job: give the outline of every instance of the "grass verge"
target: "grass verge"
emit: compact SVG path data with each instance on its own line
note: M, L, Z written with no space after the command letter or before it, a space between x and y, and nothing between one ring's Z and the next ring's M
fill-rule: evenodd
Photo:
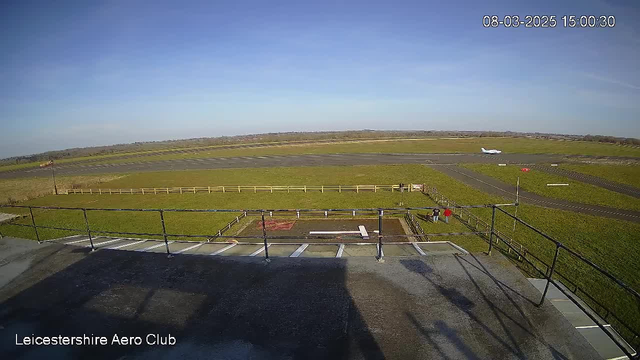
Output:
M521 172L521 166L511 165L499 167L494 164L463 164L462 166L482 174L487 175L509 184L515 184L519 176L521 189L547 197L580 203L605 206L622 209L635 210L640 210L640 199L612 191L596 186L588 184L562 176L534 170L527 172ZM556 184L558 183L566 183L570 186L548 186L545 184Z
M563 164L561 168L599 177L608 180L640 188L640 166L634 165L603 165L581 164Z

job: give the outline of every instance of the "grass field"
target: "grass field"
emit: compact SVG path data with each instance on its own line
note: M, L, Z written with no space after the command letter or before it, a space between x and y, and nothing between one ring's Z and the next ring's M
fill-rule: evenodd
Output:
M612 181L633 186L640 188L640 166L634 165L612 165L578 164L563 164L561 168L595 176Z
M515 185L518 177L520 177L520 185L521 189L544 196L581 203L606 206L623 209L636 210L640 210L640 199L608 190L603 188L567 178L563 176L545 173L534 169L529 172L521 172L521 166L506 166L500 167L493 164L464 164L461 166L492 177L507 183ZM550 183L568 183L570 186L546 186Z
M23 178L19 179L6 179L0 180L0 204L8 203L16 201L22 201L36 198L44 195L53 194L54 190L53 186L53 182L51 178ZM59 189L68 189L74 187L86 187L97 186L101 183L115 180L120 178L124 175L99 175L97 176L85 176L57 177L56 182Z
M485 138L457 138L453 139L439 138L430 138L406 140L388 139L372 139L347 142L311 144L281 143L268 143L263 147L257 148L219 149L229 145L221 145L186 148L180 149L194 153L170 153L173 149L146 151L100 155L59 160L57 164L62 164L86 160L96 160L95 164L110 163L121 163L164 160L211 157L222 157L268 155L315 154L338 153L478 153L481 147L502 149L505 153L545 153L575 155L588 155L640 157L640 148L593 142L549 140L522 138L509 138L487 137ZM0 171L14 170L38 166L38 163L21 164L0 166ZM140 155L139 157L122 159L121 156ZM249 145L248 143L236 145L241 146Z
M376 183L421 182L437 187L439 191L459 203L472 204L501 202L505 200L476 190L441 173L421 165L402 165L398 166L378 166L278 169L219 170L131 175L103 185L107 187L128 186L154 181L167 185L200 182L208 184L242 181L246 183L258 177L260 183L299 184L303 182L309 184L338 183L347 181L347 176L357 174L363 181L355 180L351 183ZM31 205L53 205L78 207L137 208L324 208L393 207L403 200L406 206L428 206L434 204L421 193L387 193L274 193L180 194L158 195L84 195L50 196L26 202ZM640 224L591 216L558 210L549 211L537 206L521 205L518 210L519 217L579 252L636 289L640 289L640 260L632 254L640 254ZM625 316L630 322L640 324L640 310L618 288L574 259L568 259L564 253L557 269L618 314ZM158 213L135 213L135 217L130 213L89 212L89 219L94 228L117 231L160 232ZM234 214L224 215L169 213L166 218L168 231L191 234L214 233L233 218ZM513 232L513 221L500 214L496 221L496 227L526 246L530 252L550 263L553 255L554 245L519 224ZM84 224L81 211L56 212L36 210L38 224L83 228ZM471 251L486 251L487 245L478 236L468 237L443 237L435 240L451 240ZM421 223L426 233L467 231L463 224L455 221L451 224ZM0 228L4 234L33 238L33 230L26 228L10 228L5 225ZM491 215L490 209L478 209L473 212L489 222ZM55 237L67 235L61 232L43 230L43 237ZM29 218L20 221L28 224Z

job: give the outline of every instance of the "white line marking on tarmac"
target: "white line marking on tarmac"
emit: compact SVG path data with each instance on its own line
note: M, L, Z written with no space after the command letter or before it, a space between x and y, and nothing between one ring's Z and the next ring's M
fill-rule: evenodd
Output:
M336 258L341 258L344 250L345 245L344 244L340 244L338 251L336 255Z
M413 246L420 255L426 256L426 253L417 245L419 244L414 243L412 244Z
M77 243L85 241L89 241L89 238L84 239L78 240L77 240L69 242L67 242L64 244L68 245Z
M165 243L160 243L156 245L154 245L143 249L135 250L139 252L144 252L160 247L165 245ZM166 244L171 244L175 241L170 241Z
M309 245L310 244L303 244L291 254L290 257L299 257Z
M174 254L179 254L187 251L201 246L205 244L203 243L199 244L197 244L178 251L174 252Z
M259 249L255 251L251 254L248 256L252 256L252 257L257 255L264 251L265 249L266 248L263 247L259 248ZM267 247L268 248L272 245L270 244L268 244Z
M131 242L133 243L129 243L122 245L120 245L113 247L107 249L114 250L115 250L130 246L146 242L148 240L140 240L142 241Z
M235 244L231 244L210 254L210 256L214 256L219 254L237 245L237 243L233 243Z
M95 248L96 247L102 245L103 245L115 242L122 240L121 238L118 238L114 239L98 243L95 243L93 244ZM91 247L91 244L87 245L85 246L87 247Z
M595 328L599 328L599 326L597 325L588 325L586 326L577 326L574 328L579 329L586 329ZM608 324L604 324L603 327L609 327L612 325Z

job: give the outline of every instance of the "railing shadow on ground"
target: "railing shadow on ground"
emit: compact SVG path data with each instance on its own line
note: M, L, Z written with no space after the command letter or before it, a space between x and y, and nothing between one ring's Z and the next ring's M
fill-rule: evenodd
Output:
M488 253L491 253L492 248L496 248L513 261L519 268L532 277L540 277L548 280L539 304L543 302L551 283L569 298L630 358L636 359L640 357L634 350L640 348L640 328L629 323L617 315L585 290L581 288L565 274L558 272L555 268L559 253L561 249L568 253L570 257L587 265L606 277L613 284L623 290L637 305L640 310L640 294L636 291L583 256L527 223L498 207L493 208L492 224L490 225L470 212L467 208L453 208L454 216L471 229L477 229L478 224L490 228L489 236L480 236L487 241L489 245ZM551 264L547 263L532 253L524 246L506 235L495 228L495 209L535 232L555 245L555 255ZM425 186L423 193L437 203L447 207L458 205L440 193L435 188ZM617 333L611 332L599 318L605 321L609 321L620 334L624 340L619 339ZM568 290L585 303L576 302L567 292ZM559 286L554 279L554 275L558 278L558 282L566 287Z

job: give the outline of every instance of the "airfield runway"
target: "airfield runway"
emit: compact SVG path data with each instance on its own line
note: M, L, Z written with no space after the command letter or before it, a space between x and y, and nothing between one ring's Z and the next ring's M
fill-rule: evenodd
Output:
M504 154L498 155L472 154L406 154L402 153L374 154L334 154L269 156L222 157L150 161L134 161L125 163L109 164L78 164L56 165L55 170L57 175L82 175L104 173L124 173L175 170L192 170L238 168L283 167L318 166L406 164L447 164L470 163L494 163L521 164L558 163L567 161L568 157L564 155L530 154ZM46 177L51 176L51 168L35 168L0 172L0 178L13 178L41 176Z

